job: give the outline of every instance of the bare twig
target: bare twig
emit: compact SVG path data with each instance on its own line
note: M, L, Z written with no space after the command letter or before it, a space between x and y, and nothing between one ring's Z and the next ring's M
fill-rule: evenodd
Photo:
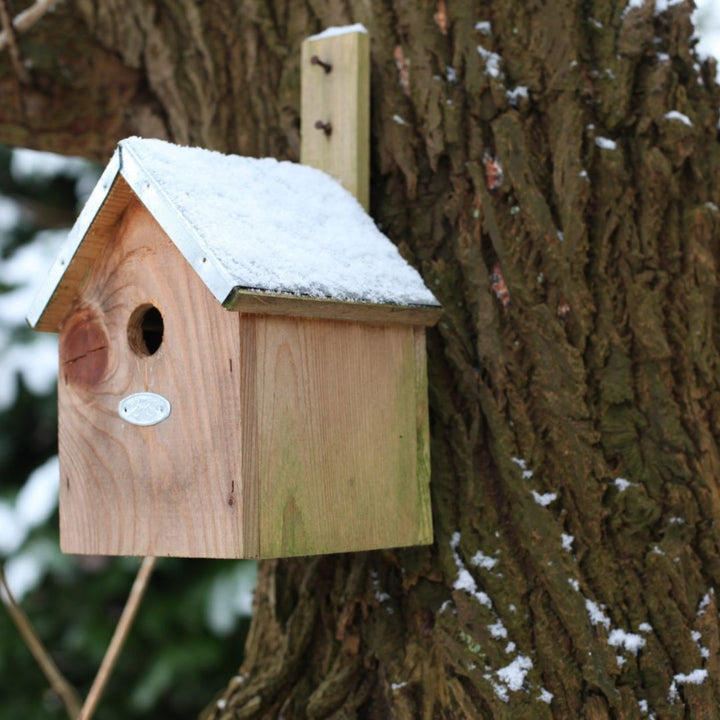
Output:
M25 643L48 680L53 689L61 699L70 718L74 720L78 717L81 711L81 703L78 693L63 675L35 632L29 620L17 603L8 585L2 568L0 568L0 596L4 605L19 631Z
M12 22L12 26L9 33L6 27L0 34L0 51L4 49L12 40L11 36L13 32L18 34L23 32L31 27L35 24L61 0L36 0L36 2L28 8L17 15Z
M129 632L152 573L156 557L145 557L142 563L119 621L104 657L81 711L79 720L90 720L95 712L118 657Z
M31 80L26 67L24 66L17 41L16 33L7 7L6 0L0 0L0 24L2 24L4 34L7 35L7 42L12 63L17 79L22 83L27 83Z

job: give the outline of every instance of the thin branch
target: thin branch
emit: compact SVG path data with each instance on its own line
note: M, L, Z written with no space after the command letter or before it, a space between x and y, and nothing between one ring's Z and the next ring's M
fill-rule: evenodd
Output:
M4 34L7 36L7 42L12 63L16 76L21 83L27 83L31 80L27 69L24 65L17 41L16 33L7 7L6 0L0 0L0 24L2 24Z
M90 720L95 712L131 627L152 573L156 557L145 557L142 563L132 587L131 591L111 641L83 706L78 720Z
M78 693L63 675L35 632L29 620L17 603L8 585L3 570L0 566L0 596L4 605L19 631L25 643L48 680L53 689L61 699L70 718L74 720L78 717L81 711L81 703Z
M13 29L16 34L24 32L35 24L49 11L61 1L59 0L37 0L34 4L17 15L12 22L12 26L9 33L6 27L0 34L0 51L12 42Z

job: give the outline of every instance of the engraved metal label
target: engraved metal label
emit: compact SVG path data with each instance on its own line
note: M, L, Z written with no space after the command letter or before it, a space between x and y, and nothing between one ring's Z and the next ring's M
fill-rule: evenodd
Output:
M155 393L147 392L142 392L130 395L122 399L118 406L118 412L121 418L132 424L140 426L149 426L157 424L167 419L171 411L171 404L166 398Z

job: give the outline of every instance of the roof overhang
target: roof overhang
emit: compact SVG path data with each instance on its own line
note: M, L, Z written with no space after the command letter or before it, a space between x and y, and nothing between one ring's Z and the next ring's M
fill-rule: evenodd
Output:
M155 181L150 168L144 166L143 158L135 149L143 147L133 140L120 143L70 232L32 304L27 317L29 325L38 331L58 332L92 266L116 231L117 224L131 201L136 197L144 205L195 271L211 293L227 309L241 312L352 320L381 323L394 322L419 325L434 325L442 311L437 301L432 305L410 305L343 300L272 291L243 286L206 246L190 219L183 214L166 194L161 183Z

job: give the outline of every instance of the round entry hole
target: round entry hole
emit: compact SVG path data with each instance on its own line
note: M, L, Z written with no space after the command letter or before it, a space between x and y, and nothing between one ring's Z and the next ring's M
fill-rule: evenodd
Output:
M159 310L151 304L143 304L132 312L128 325L128 341L131 348L137 355L146 356L153 355L159 348L163 340L164 324L162 316Z

